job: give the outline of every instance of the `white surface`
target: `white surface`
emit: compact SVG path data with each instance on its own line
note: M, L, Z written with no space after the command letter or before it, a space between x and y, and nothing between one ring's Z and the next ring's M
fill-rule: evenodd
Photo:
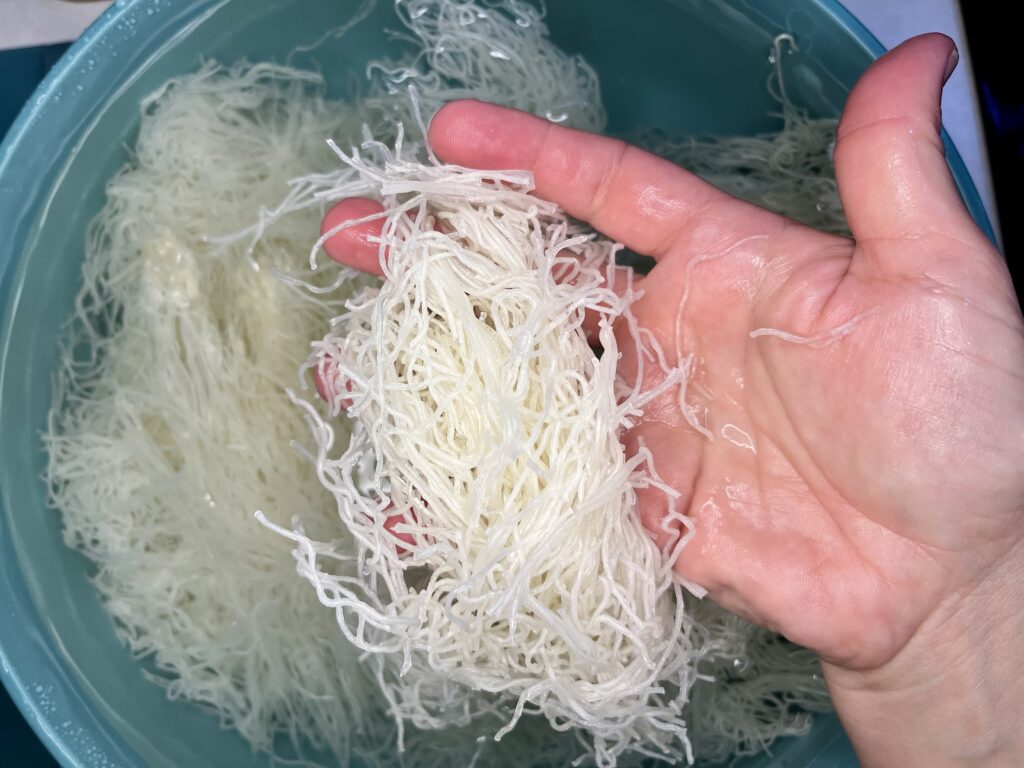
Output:
M943 96L943 123L962 157L979 191L991 221L996 224L994 199L977 97L957 0L840 0L886 47L891 48L912 36L928 32L942 32L956 41L961 57L957 68L945 88Z
M92 21L112 3L108 0L97 2L69 2L65 0L0 0L0 49L14 48L65 42L76 39Z
M960 64L946 87L943 102L944 123L978 188L991 220L995 223L995 206L976 97L959 11L958 0L842 0L848 9L855 15L889 48L914 35L932 31L944 32L956 41L961 53ZM107 0L100 2L69 2L65 0L0 0L0 49L61 42L74 39L111 3Z

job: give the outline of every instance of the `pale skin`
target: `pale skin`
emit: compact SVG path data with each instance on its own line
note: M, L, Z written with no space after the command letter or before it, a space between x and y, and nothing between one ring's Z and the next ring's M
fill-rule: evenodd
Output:
M1024 323L1003 258L974 224L955 191L938 134L942 85L956 63L955 47L942 35L911 39L872 65L851 93L840 124L835 156L837 180L853 239L823 234L729 197L674 165L617 141L574 131L516 111L476 102L456 102L443 107L430 124L430 142L443 161L484 169L526 168L535 174L537 192L603 233L657 260L632 311L674 359L677 349L699 361L685 399L711 439L686 422L676 396L657 402L623 442L632 451L641 437L652 451L660 475L679 490L697 533L675 564L680 575L708 589L711 599L820 653L834 704L865 766L1015 766L1024 764ZM333 259L379 272L371 226L346 230L324 246ZM328 213L325 228L373 210L371 201L350 199ZM655 493L641 499L641 516L657 537L665 501ZM807 344L752 332L766 327L818 342ZM636 362L625 354L619 365L628 378Z

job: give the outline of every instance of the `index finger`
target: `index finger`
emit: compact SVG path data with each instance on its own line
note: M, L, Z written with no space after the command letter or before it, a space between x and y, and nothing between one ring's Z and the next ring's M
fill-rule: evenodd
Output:
M328 256L335 261L381 277L383 272L379 259L379 241L384 219L376 219L342 229L325 241L322 247ZM365 198L355 197L342 200L334 205L326 214L321 224L321 235L325 235L348 222L383 212L385 208L379 202Z
M658 258L665 254L696 215L729 197L703 180L666 160L615 139L563 127L521 111L469 100L448 103L432 118L428 137L435 152L447 162L485 170L525 169L534 173L537 195L561 206L572 216L589 222L593 227L637 252Z

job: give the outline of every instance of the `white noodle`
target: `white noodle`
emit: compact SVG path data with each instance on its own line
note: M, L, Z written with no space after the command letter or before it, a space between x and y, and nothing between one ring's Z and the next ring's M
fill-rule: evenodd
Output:
M807 345L814 347L825 347L833 345L849 334L863 318L873 314L874 310L872 309L855 316L848 321L830 329L809 336L801 335L778 329L767 327L757 328L748 334L750 339L755 339L765 336L769 336L778 338L789 343Z
M319 223L314 209L277 220L249 252L243 246L218 250L203 236L280 199L291 177L330 158L321 137L358 128L345 122L356 116L330 107L320 98L316 76L267 64L225 69L209 63L197 73L170 83L143 103L143 120L131 163L108 184L106 206L89 231L84 277L57 381L57 400L47 437L52 502L63 512L66 540L96 563L95 582L132 653L152 659L169 694L210 705L224 724L236 728L259 749L270 749L276 733L292 734L311 748L327 748L344 760L353 752L352 732L373 726L388 740L388 729L367 722L376 686L373 674L334 632L311 594L295 586L286 545L251 522L252 509L262 507L282 523L297 514L308 530L334 535L326 497L307 462L286 447L303 423L282 394L308 350L308 342L339 309L346 293L335 290L316 297L274 279L272 270L301 271L303 246ZM307 272L306 282L326 282Z

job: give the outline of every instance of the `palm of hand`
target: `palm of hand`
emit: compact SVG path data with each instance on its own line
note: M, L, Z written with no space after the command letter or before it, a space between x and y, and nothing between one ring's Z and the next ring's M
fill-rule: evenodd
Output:
M665 348L673 350L678 330L682 347L699 361L685 399L712 438L698 434L668 398L633 434L650 446L662 477L687 496L697 534L676 565L684 575L709 589L716 600L845 666L876 666L892 657L945 596L964 587L962 564L995 557L1011 539L1020 497L1019 447L1024 418L1010 424L1000 414L1024 414L1023 367L1005 371L1000 360L1024 361L1019 315L1011 292L990 290L1002 277L996 261L953 286L934 276L903 277L873 271L872 260L915 262L914 250L945 278L938 260L964 264L967 247L935 238L927 242L882 244L878 252L783 221L733 200L722 200L697 229L682 231L643 285L645 294L633 308L641 324L654 330ZM655 530L664 505L651 493L644 513ZM743 222L741 231L718 222ZM793 334L782 338L763 329Z

